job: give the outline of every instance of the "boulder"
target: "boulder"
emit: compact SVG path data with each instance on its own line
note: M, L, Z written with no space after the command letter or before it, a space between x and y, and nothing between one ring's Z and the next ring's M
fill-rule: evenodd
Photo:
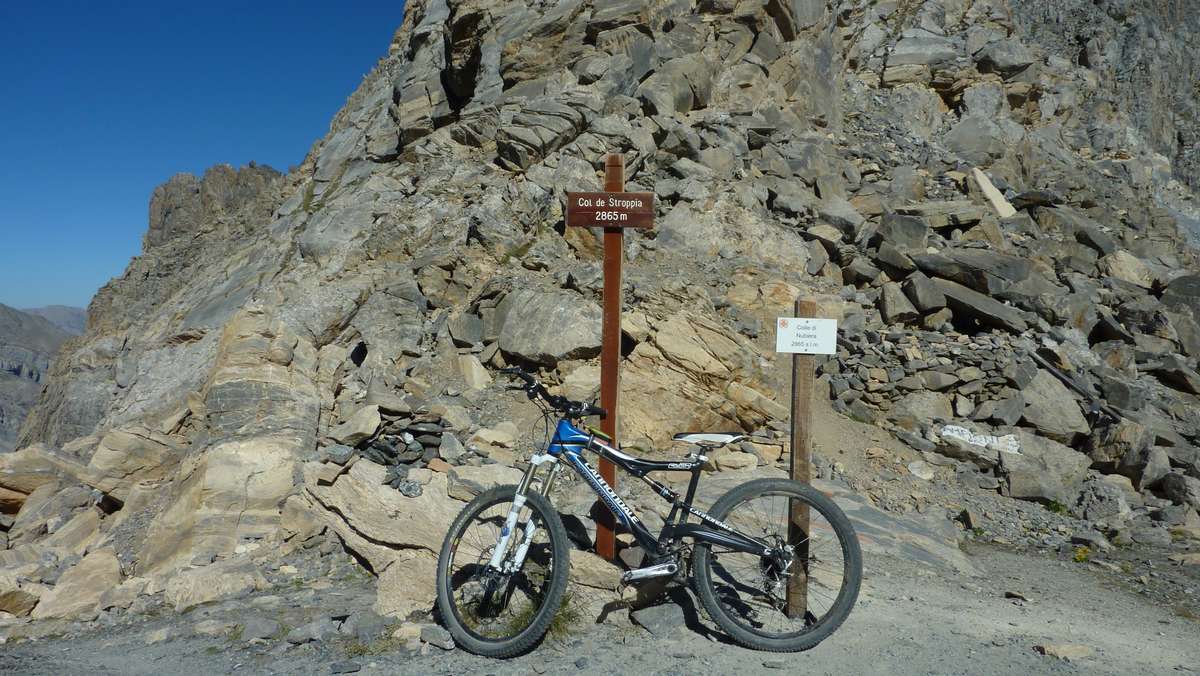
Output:
M490 428L482 428L476 431L470 439L471 443L483 444L496 447L511 448L515 446L519 431L515 424L510 421L503 421Z
M905 254L888 242L884 241L879 244L878 251L875 257L876 262L882 264L883 268L889 271L898 271L899 276L916 270L916 266L909 256Z
M0 611L19 617L28 616L38 603L40 599L48 590L47 586L24 580L18 569L8 571L0 571Z
M943 434L936 449L937 453L947 457L970 462L981 469L989 470L999 464L1000 452L982 445L977 444L958 436Z
M876 231L876 236L883 241L889 242L903 253L924 252L926 247L929 234L929 227L924 220L917 216L888 212L883 215L880 225Z
M1153 486L1170 472L1170 458L1165 450L1157 446L1144 446L1139 448L1132 448L1120 460L1116 468L1117 472L1130 479L1138 490L1145 490Z
M1125 250L1117 250L1100 259L1099 264L1101 272L1111 277L1148 289L1153 286L1154 278L1149 269L1142 260Z
M497 308L497 316L500 323L499 347L506 355L551 366L564 359L591 358L599 353L600 346L601 312L597 305L574 294L562 292L545 292L523 289L508 294Z
M529 101L512 119L512 123L499 128L496 134L497 154L503 163L513 169L525 169L576 138L585 125L585 116L574 107L549 97Z
M724 449L724 450L713 453L711 459L719 470L726 471L734 470L751 469L757 466L758 462L758 456L750 453L735 451Z
M1034 428L1042 435L1064 443L1071 443L1077 435L1086 434L1089 430L1089 426L1080 409L1073 392L1047 370L1039 369L1038 373L1022 392L1026 404L1022 419L1024 423Z
M977 224L981 221L985 214L984 208L970 200L950 200L925 202L896 206L895 211L899 214L917 216L931 228L938 230L953 227L964 231Z
M330 430L328 436L339 443L348 446L353 447L373 436L378 429L382 422L378 405L365 406L357 411L348 419Z
M1073 504L1086 477L1090 461L1087 456L1052 440L1041 437L1023 430L1018 430L1017 435L1020 445L1020 453L1000 453L1001 473L1007 480L1006 494L1014 498L1049 503L1054 500L1065 505Z
M940 391L944 390L954 385L959 382L958 376L951 374L932 370L921 373L920 376L926 388L931 390Z
M338 624L328 617L321 617L302 625L291 629L284 637L287 643L294 645L300 645L313 642L321 642L335 636Z
M888 282L882 286L879 304L881 313L884 319L888 324L907 323L916 319L921 315L906 296L900 285L894 282Z
M902 287L904 292L920 312L925 313L933 312L946 307L946 297L933 282L930 278L920 272L914 272L905 279Z
M115 553L112 549L106 548L91 552L60 576L53 589L46 593L31 614L36 619L58 618L63 619L92 620L97 616L101 597L121 582L121 569Z
M1200 317L1200 274L1191 274L1178 277L1171 281L1162 295L1163 304L1194 317Z
M1125 458L1145 457L1145 451L1151 447L1153 439L1144 426L1132 420L1124 419L1095 429L1088 439L1086 449L1089 456L1098 467L1112 471L1119 462L1123 462Z
M101 611L114 608L127 609L132 605L135 600L145 592L149 582L148 578L134 577L126 580L117 586L110 589L101 596L98 607Z
M1168 354L1161 357L1157 366L1145 368L1165 385L1174 389L1196 395L1200 395L1200 374L1188 366L1184 360L1173 354Z
M222 561L206 566L184 570L171 577L165 588L165 601L178 612L184 612L198 605L224 599L240 597L253 591L267 588L268 582L253 564L248 562Z
M1168 473L1158 483L1155 490L1165 498L1177 504L1192 506L1195 510L1200 510L1200 479L1177 473Z
M43 485L55 482L61 474L60 468L51 458L47 449L38 443L10 453L0 453L0 488L27 495Z
M1036 61L1036 57L1028 47L1017 38L1008 38L991 42L974 55L981 71L986 72L995 72L1007 77L1014 75L1025 69Z
M948 307L954 312L956 317L962 316L972 319L985 326L998 328L1019 334L1028 329L1028 325L1018 310L952 281L944 279L932 279L935 288L944 295Z
M964 248L947 248L936 254L922 253L913 255L912 259L917 266L928 275L954 281L985 294L996 296L1034 284L1050 284L1047 280L1034 276L1032 263L1026 258L1004 254L989 250Z
M713 68L700 53L678 57L670 60L660 66L658 70L640 83L635 94L648 113L667 116L684 113L707 106L712 86Z
M0 515L11 515L19 512L26 499L26 494L1 487L0 488ZM0 530L8 530L6 528Z
M75 554L82 555L99 534L99 530L101 523L101 514L99 510L93 507L88 507L72 515L71 519L40 542L46 547L61 549Z
M1118 523L1128 520L1132 511L1125 492L1118 486L1102 480L1089 480L1084 485L1070 511L1079 518L1097 522ZM1128 480L1123 477L1117 476L1117 478Z
M459 370L469 390L473 390L482 389L492 382L492 377L480 362L480 360L473 354L459 355L458 360L458 364Z
M409 549L398 552L395 558L378 576L376 587L376 599L372 609L377 613L386 617L406 618L414 613L425 613L433 608L436 597L437 556L432 551Z
M621 570L616 566L593 553L571 549L570 553L571 575L571 581L583 586L610 591L615 591L620 583Z
M684 610L676 603L668 601L660 604L631 611L629 615L632 621L646 630L656 637L664 637L687 626L687 620Z
M305 465L306 491L320 505L319 516L351 549L368 562L373 570L385 570L404 549L423 549L431 553L438 553L447 527L462 508L462 502L449 497L447 475L435 472L419 497L406 497L385 484L388 468L369 462L358 462L329 485L320 485L314 480L309 480L312 462Z
M972 164L981 165L991 164L994 159L1002 156L1008 147L1003 130L994 122L982 115L968 115L955 124L943 137L943 142L948 149Z
M484 329L483 322L479 315L463 312L453 316L447 323L450 334L455 344L461 347L470 347L483 342L483 335Z
M847 236L853 238L858 232L859 228L863 225L865 218L856 210L852 204L843 198L835 196L830 196L821 200L817 207L818 216L820 220L835 227Z
M887 415L888 419L894 422L899 426L910 431L917 431L938 421L948 421L954 418L950 397L940 393L924 391L916 391L908 394L896 401Z
M457 460L467 451L454 433L450 432L443 432L438 449L438 454L441 459L452 462Z
M888 58L888 66L921 65L928 65L941 63L955 59L959 53L958 47L952 40L919 30L906 31L906 33L893 49Z

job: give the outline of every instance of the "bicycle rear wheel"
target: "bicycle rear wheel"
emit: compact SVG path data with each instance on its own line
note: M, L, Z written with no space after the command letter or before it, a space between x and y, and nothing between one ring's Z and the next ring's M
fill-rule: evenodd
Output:
M862 577L861 549L848 518L829 498L806 484L784 479L759 479L734 488L717 501L708 513L742 534L760 539L777 548L791 547L792 555L780 558L738 552L719 545L697 544L693 558L695 587L699 597L712 619L738 643L753 649L782 652L807 650L825 639L845 621L857 599ZM808 517L807 533L796 527L789 529L789 515L794 508ZM789 581L798 576L791 596L788 591Z
M516 494L516 486L496 486L479 495L466 506L452 524L441 549L437 572L437 604L442 621L460 646L473 653L491 657L510 657L524 652L534 646L546 632L561 602L568 580L569 552L566 532L557 513L541 494L529 492L501 567L509 566L530 528L536 529L527 554L519 569L501 573L488 566Z

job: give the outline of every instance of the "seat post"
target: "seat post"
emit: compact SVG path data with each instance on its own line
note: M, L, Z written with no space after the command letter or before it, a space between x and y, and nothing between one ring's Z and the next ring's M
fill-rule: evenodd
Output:
M698 486L700 475L703 470L703 464L701 463L696 466L692 471L685 497L685 504L691 506Z

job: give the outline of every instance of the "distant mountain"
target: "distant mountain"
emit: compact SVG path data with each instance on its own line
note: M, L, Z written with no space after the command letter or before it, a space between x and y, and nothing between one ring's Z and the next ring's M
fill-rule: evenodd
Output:
M59 306L40 309L56 319L19 310L0 304L0 453L12 450L20 427L40 392L52 358L65 341L83 330L79 319L85 314L78 309ZM80 328L71 331L58 325L58 320Z
M23 312L41 317L49 321L53 324L71 335L81 335L86 331L87 313L86 309L61 305L51 305L46 307L22 309Z

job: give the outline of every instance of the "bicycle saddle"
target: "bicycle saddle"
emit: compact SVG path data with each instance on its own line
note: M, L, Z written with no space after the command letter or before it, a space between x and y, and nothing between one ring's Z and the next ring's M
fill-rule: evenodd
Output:
M745 435L732 433L709 433L686 432L673 435L673 440L686 443L695 444L710 444L723 445L735 442L745 438Z

